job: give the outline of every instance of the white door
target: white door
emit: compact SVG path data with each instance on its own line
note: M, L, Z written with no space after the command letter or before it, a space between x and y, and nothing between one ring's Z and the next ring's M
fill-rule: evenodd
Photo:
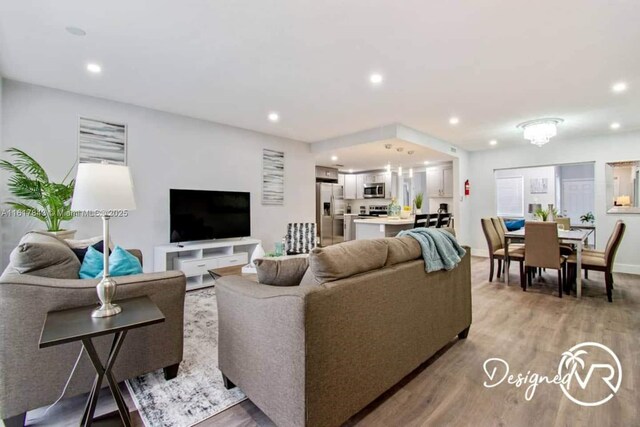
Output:
M562 181L562 214L571 218L571 224L580 224L580 217L588 212L592 212L595 210L594 195L594 183L593 179L582 179L572 180L568 179Z

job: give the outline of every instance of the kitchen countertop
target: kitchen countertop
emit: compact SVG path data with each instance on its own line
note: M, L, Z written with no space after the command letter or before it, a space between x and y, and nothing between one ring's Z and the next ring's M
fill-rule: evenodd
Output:
M395 219L388 217L383 217L377 218L371 217L373 218L361 219L355 219L353 223L359 224L394 225L414 225L414 218L412 217L405 219Z

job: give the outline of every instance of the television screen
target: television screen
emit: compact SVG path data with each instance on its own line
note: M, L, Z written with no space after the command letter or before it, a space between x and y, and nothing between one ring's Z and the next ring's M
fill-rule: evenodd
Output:
M228 238L234 238L250 236L250 192L237 192L192 190L170 189L170 242L182 242Z

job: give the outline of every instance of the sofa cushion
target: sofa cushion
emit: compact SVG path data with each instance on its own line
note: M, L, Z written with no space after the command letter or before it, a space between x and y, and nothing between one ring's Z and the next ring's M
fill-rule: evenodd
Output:
M53 236L52 238L59 241L41 242L32 242L28 241L20 244L11 252L9 265L5 271L7 273L27 274L37 276L64 279L77 279L80 266L79 260L70 248ZM33 240L45 240L37 238Z
M259 282L263 284L277 286L298 286L308 268L309 263L307 255L295 255L281 258L259 258L254 261L256 268Z
M417 259L421 257L422 253L420 245L416 239L408 236L397 237L381 239L388 245L388 253L385 265L390 266Z
M309 257L309 267L312 271L319 284L336 280L384 267L387 258L388 250L388 246L383 239L377 239L375 240L360 240L350 241L335 245L322 248L315 248L311 253Z

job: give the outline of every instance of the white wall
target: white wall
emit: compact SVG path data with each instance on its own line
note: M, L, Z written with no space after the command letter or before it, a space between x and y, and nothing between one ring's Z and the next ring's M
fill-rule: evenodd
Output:
M623 219L627 225L627 231L616 259L616 270L640 273L640 253L637 249L637 243L640 238L640 215L606 214L606 196L605 167L608 162L640 159L640 132L629 132L589 138L567 140L557 137L541 148L528 144L511 148L486 150L469 153L470 167L471 194L468 201L472 208L469 212L472 247L475 253L486 254L486 242L480 226L480 218L494 216L496 212L494 170L515 167L523 167L595 161L595 198L596 204L594 213L598 232L598 247L602 251L617 219Z
M253 237L262 239L266 250L272 249L274 241L279 241L286 232L286 223L294 221L315 221L314 160L308 144L228 126L101 99L27 84L5 79L2 103L2 148L19 147L35 157L55 179L61 179L77 159L78 115L112 120L128 124L128 162L133 175L138 209L127 218L116 218L111 221L112 239L124 247L141 249L145 257L145 270L149 271L153 264L153 246L168 243L169 237L168 197L170 188L241 191L251 191ZM261 206L261 172L263 147L285 151L285 206ZM3 229L2 268L6 265L9 253L24 233L41 225L34 221L3 218L0 223ZM75 220L66 227L78 229L78 238L102 234L100 220L84 218ZM0 195L6 197L6 176L2 176Z

